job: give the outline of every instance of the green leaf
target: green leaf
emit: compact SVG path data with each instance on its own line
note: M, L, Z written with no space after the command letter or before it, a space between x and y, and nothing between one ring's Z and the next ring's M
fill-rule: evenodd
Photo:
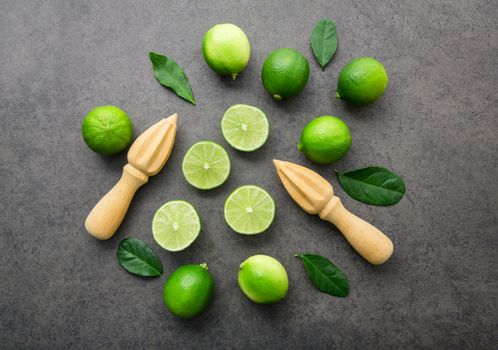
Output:
M303 262L309 277L316 288L322 292L333 296L342 297L346 297L349 293L349 287L347 279L342 271L330 261L322 256L309 254L299 254L295 256L301 258Z
M179 96L195 105L196 103L187 77L183 69L173 60L163 55L150 51L149 56L152 63L154 74L159 83L171 89Z
M159 258L144 241L132 238L124 238L119 244L117 252L118 263L126 270L131 273L141 276L159 276L162 274L163 270L161 262Z
M311 37L311 46L315 57L322 68L322 71L332 58L336 51L338 44L338 38L336 29L335 22L329 19L322 19L316 24Z
M338 173L338 179L345 192L353 198L357 200L368 204L380 206L386 206L393 205L399 202L405 193L405 185L403 181L399 176L384 168L375 166L373 166L343 173Z

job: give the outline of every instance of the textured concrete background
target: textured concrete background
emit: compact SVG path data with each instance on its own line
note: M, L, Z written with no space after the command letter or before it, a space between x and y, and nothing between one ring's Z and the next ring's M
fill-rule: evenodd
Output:
M313 1L179 2L153 1L2 1L0 5L0 164L1 181L0 221L0 347L44 349L207 348L326 348L365 349L388 348L493 349L498 342L498 255L497 111L498 3L492 0ZM164 170L139 191L122 227L112 240L101 243L85 233L83 222L90 209L119 178L126 154L110 158L91 153L80 136L82 119L91 108L104 104L118 105L131 115L137 135L157 120L178 111L180 122L175 148ZM347 208L378 226L394 240L395 254L388 264L374 268L360 258L331 225L307 214L291 201L273 172L271 158L288 159L314 168L330 180ZM162 287L165 277L181 264L207 262L215 280L215 297L205 313L191 321L176 320L163 308ZM220 78L205 65L200 50L201 37L211 25L230 21L244 28L254 49L249 66L236 82ZM338 185L332 169L346 170L373 164L386 166L405 178L408 193L398 205L386 208L369 206L350 199ZM270 231L257 237L238 236L224 224L222 208L225 198L236 187L250 182L266 188L276 198L277 217ZM349 59L362 55L374 56L386 65L391 82L384 97L372 106L354 109L333 98L338 71ZM289 272L290 290L285 302L271 306L252 305L239 291L236 279L239 262L258 252L279 258ZM332 166L317 167L295 149L301 129L312 117L329 113L343 118L352 130L353 146L346 157ZM260 83L260 67L270 50L289 46L302 51L310 61L312 74L308 86L297 98L281 103L273 102ZM161 250L152 239L150 225L154 212L165 201L184 198L197 208L204 224L200 238L186 251L174 254ZM218 190L200 192L187 185L180 171L182 157L192 142L212 138L226 147L234 164L230 180ZM266 112L273 128L266 147L252 154L241 154L229 148L220 134L219 121L226 108L235 103L255 104ZM331 258L349 276L351 295L343 300L320 293L310 284L301 262L292 256L297 252L317 253ZM146 240L161 257L166 273L160 278L147 280L130 275L119 267L114 254L119 240L129 236ZM150 49L167 54L185 68L198 103L195 108L155 82L148 57ZM336 20L341 44L329 68L322 73L312 56L308 41L315 22L325 16Z

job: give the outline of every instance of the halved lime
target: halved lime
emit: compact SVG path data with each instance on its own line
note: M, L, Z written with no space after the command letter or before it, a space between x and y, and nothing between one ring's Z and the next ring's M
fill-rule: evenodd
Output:
M259 187L252 185L246 185L238 188L231 193L227 199L224 206L224 214L227 224L237 233L249 235L261 233L268 229L274 219L275 209L275 204L272 198L266 191Z
M184 157L182 167L183 173L188 183L197 188L205 190L212 189L221 185L226 181L230 173L230 161L227 153L223 147L211 141L202 141L194 144L187 152Z
M198 237L201 229L201 221L194 207L188 202L180 200L174 200L166 203L157 210L152 221L152 228L153 236L157 243L163 248L169 251L179 251L183 250L192 244L194 240Z
M223 135L226 141L234 148L241 151L249 152L254 151L262 147L268 138L269 134L269 124L264 112L255 107L243 104L236 104L238 105L231 106L225 113L222 119L221 126Z

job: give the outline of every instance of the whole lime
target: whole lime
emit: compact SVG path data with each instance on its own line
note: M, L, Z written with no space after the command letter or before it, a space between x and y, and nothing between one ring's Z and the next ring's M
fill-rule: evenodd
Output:
M347 63L340 73L337 86L336 97L355 105L365 105L374 102L383 95L388 83L388 76L383 64L371 57L361 57L354 59Z
M280 262L272 257L265 255L255 255L250 257L241 264L238 275L238 284L243 293L252 301L256 303L267 304L279 302L286 296L288 289L288 277L285 269Z
M208 271L207 264L204 263L199 265L194 264L184 265L175 270L168 278L164 285L163 294L164 303L171 313L182 318L191 318L201 313L207 306L211 299L213 291L213 280L211 275Z
M82 125L82 136L87 145L94 151L100 154L109 155L114 155L123 151L129 144L132 138L133 131L132 124L126 112L115 106L99 106L91 110L84 119Z
M234 80L237 76L247 65L250 58L250 44L248 39L243 30L234 24L225 23L223 24L218 24L209 29L204 36L202 43L202 50L205 61L214 71L221 75L231 75Z
M304 153L310 160L320 164L329 164L345 156L351 146L352 140L349 128L342 120L334 116L320 116L309 122L303 129L298 146L298 149Z
M276 100L280 100L292 97L301 92L306 85L310 74L309 64L306 58L297 50L290 48L280 48L270 53L263 64L262 73L262 81L265 88L272 97Z

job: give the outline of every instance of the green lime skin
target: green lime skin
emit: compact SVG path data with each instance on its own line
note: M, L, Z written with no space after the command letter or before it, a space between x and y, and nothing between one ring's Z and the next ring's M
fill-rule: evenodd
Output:
M269 304L276 303L284 299L288 291L288 278L286 270L280 262L272 257L265 255L255 255L250 257L241 264L238 275L238 284L243 293L253 302L261 304Z
M383 64L371 57L361 57L354 59L347 63L340 73L337 86L336 97L354 105L364 105L372 103L382 96L388 84L388 76Z
M164 303L170 312L175 315L182 318L191 318L200 314L207 306L212 298L213 290L213 280L211 275L208 270L207 264L204 263L199 265L194 264L184 265L175 270L168 278L164 285L163 294Z
M306 58L297 50L290 48L280 48L270 53L263 64L262 73L262 81L263 85L269 94L276 100L280 100L289 98L295 96L301 92L306 85L309 78L310 72L309 64Z
M352 138L348 126L340 119L334 116L320 116L309 122L303 129L298 146L298 149L304 153L308 158L314 162L321 164L330 164L340 159L346 155L352 143Z
M114 155L119 153L126 149L132 139L133 131L132 124L126 112L115 106L100 106L91 110L84 119L82 125L82 135L85 142L94 152L105 155Z
M249 40L243 30L234 24L225 23L215 25L206 32L202 42L202 50L205 61L214 71L223 76L230 75L235 80L238 75L248 64L251 52Z

